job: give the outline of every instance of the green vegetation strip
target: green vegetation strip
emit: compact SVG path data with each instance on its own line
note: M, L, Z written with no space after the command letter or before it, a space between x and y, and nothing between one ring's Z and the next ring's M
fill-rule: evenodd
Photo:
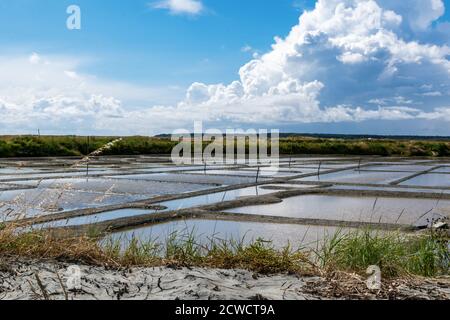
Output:
M446 140L406 140L382 139L350 139L295 137L282 137L280 141L280 154L287 154L358 155L403 156L435 156L439 157L450 156L450 142ZM39 157L62 156L79 156L86 155L117 139L117 137L96 137L66 136L1 136L0 141L0 157ZM140 137L125 137L110 149L104 152L105 155L170 154L173 148L177 143L172 141L168 138Z

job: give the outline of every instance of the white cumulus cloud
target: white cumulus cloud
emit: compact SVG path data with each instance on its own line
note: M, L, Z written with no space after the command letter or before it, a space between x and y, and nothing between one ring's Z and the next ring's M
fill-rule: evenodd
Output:
M240 69L240 79L229 84L213 84L194 83L188 90L186 99L169 110L188 111L207 121L231 121L241 123L303 123L378 120L392 120L434 118L436 114L435 109L443 110L440 105L427 104L428 109L423 109L423 103L415 94L421 86L433 84L450 87L450 63L448 59L450 47L402 39L402 22L411 20L418 7L425 6L421 12L429 19L440 17L440 5L435 2L411 0L411 7L383 7L376 0L319 0L314 9L301 15L299 22L284 39L276 38L271 51L249 62ZM373 102L381 102L374 109Z
M79 72L79 61L62 57L41 57L36 54L24 58L0 57L0 109L4 115L0 120L3 129L35 127L45 125L56 130L85 130L115 134L149 134L165 132L182 127L191 128L193 120L202 120L221 127L245 125L278 127L319 123L357 123L365 121L400 121L421 121L423 127L432 132L435 121L450 123L450 45L421 39L419 34L437 32L432 23L443 14L445 8L442 0L419 0L397 1L379 0L318 0L314 8L301 14L299 21L285 38L276 37L270 51L251 60L240 68L238 78L230 83L208 84L196 81L187 90L184 97L173 103L151 103L143 88L96 78ZM157 6L179 13L199 13L203 7L199 1L160 1ZM148 103L146 108L133 108L131 102L137 98ZM439 126L440 131L450 135L450 126Z
M199 14L204 10L204 6L201 0L162 0L150 4L151 7L158 9L165 9L169 10L172 14L188 14L195 15Z

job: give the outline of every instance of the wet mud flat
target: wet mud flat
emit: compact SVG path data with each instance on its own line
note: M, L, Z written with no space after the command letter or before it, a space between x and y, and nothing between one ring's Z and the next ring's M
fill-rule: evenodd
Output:
M432 280L410 281L385 281L381 290L373 291L368 290L364 279L354 275L341 275L335 278L313 277L306 277L284 274L266 276L243 270L230 270L195 268L136 268L116 270L78 264L80 275L80 289L68 287L66 283L69 278L71 265L66 263L34 261L15 261L0 266L0 300L173 300L177 299L184 300L309 300L338 299L385 299L446 300L450 299L450 280L445 278Z
M263 237L278 246L283 246L279 234L286 234L283 240L293 242L320 240L321 234L332 233L339 229L369 228L412 232L431 226L437 221L447 221L450 213L450 159L414 159L367 157L281 157L278 170L262 165L222 164L174 166L168 157L133 156L123 157L104 157L93 158L88 165L77 165L77 159L69 158L18 160L0 159L0 220L6 223L32 224L34 229L49 228L59 233L81 234L94 229L105 236L128 238L132 236L162 239L172 231L196 230L200 238L252 238Z

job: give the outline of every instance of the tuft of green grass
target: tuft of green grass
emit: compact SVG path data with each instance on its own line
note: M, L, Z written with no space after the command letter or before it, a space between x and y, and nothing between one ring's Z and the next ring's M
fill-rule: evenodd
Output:
M375 265L381 268L384 275L389 277L410 274L430 277L447 274L449 270L449 242L446 234L436 232L424 235L408 235L397 233L383 233L367 229L346 233L337 233L326 239L316 252L318 261L321 267L328 270L340 270L364 273L369 266Z
M425 237L420 237L414 241L410 241L407 252L408 256L405 262L405 269L412 273L430 277L442 274L449 274L450 260L449 241L439 233L434 232L431 236Z
M133 236L129 239L115 239L109 238L103 241L102 245L109 256L123 265L175 265L183 267L195 266L227 269L238 268L246 269L265 274L270 274L282 272L303 273L311 273L312 265L307 258L308 254L299 250L293 250L289 245L281 249L275 248L271 242L260 239L246 242L245 237L239 240L232 239L228 240L212 237L209 241L201 242L200 237L194 229L171 233L162 243L154 239L140 240Z

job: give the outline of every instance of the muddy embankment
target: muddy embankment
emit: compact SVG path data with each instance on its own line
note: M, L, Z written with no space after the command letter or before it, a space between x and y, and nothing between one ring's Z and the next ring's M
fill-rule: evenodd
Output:
M236 299L251 300L304 300L329 299L450 299L450 278L445 278L430 280L418 279L383 281L382 289L374 291L367 289L365 278L352 274L334 274L328 277L302 277L284 274L265 276L242 270L228 270L193 268L182 268L178 269L163 267L153 268L107 269L100 267L83 265L73 266L69 264L56 262L22 261L3 259L0 265L0 300L20 299L33 300L161 300L200 300L215 299L232 300Z

